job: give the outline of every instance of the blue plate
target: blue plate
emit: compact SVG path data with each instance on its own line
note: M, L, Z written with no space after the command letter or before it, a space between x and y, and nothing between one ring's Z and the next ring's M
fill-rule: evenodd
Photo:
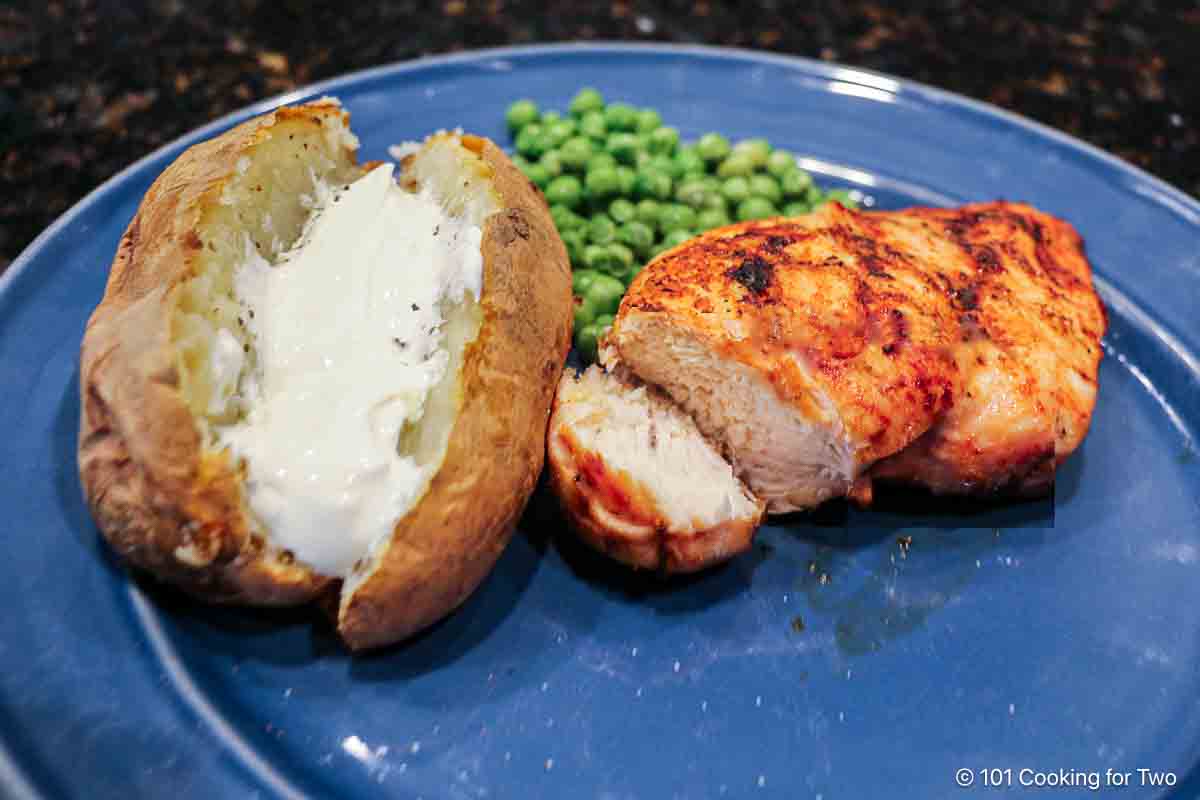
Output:
M119 236L151 181L182 149L274 104L261 104L196 132L141 161L90 195L34 242L0 282L0 497L7 542L0 570L0 779L8 796L103 797L702 798L965 797L957 779L1043 797L1037 782L1063 783L1054 797L1091 797L1090 780L1123 797L1194 797L1200 790L1200 477L1195 442L1200 421L1200 204L1157 180L1075 140L989 107L878 74L806 61L717 49L608 46L494 50L358 73L282 99L338 94L352 112L365 157L384 157L389 144L455 125L505 141L503 111L517 96L562 109L578 86L594 84L610 97L655 107L688 138L715 129L731 137L763 136L798 153L826 185L849 185L882 207L1007 198L1025 200L1073 222L1085 237L1112 320L1092 434L1060 473L1054 507L888 507L868 514L836 507L766 527L754 551L723 568L662 586L607 566L564 539L552 502L540 491L496 571L462 610L414 642L368 658L350 659L307 613L212 609L127 577L108 555L81 499L75 464L79 343L86 317L98 301Z

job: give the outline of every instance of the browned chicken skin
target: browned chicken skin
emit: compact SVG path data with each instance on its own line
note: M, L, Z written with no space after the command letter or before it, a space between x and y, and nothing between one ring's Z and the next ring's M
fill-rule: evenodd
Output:
M895 212L854 212L833 204L807 217L749 222L708 232L658 257L632 283L605 346L605 363L622 363L642 379L661 387L693 417L703 433L721 444L740 476L774 513L806 508L834 496L869 497L871 478L920 483L940 492L1043 491L1051 485L1055 467L1083 441L1094 405L1105 313L1093 289L1080 238L1068 224L1025 205L990 202L950 210L917 209Z

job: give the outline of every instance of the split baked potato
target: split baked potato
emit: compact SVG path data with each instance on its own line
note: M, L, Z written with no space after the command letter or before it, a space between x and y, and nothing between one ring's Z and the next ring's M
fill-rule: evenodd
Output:
M336 608L337 630L355 651L395 642L425 628L461 604L496 563L541 472L549 409L570 342L572 307L568 258L541 196L490 140L467 135L437 133L402 159L399 181L358 162L347 113L332 99L275 110L187 150L153 183L120 242L103 299L88 323L82 344L79 470L89 505L101 531L121 559L201 598L226 604L289 605L318 601ZM399 333L387 339L400 355L374 354L379 341L338 329L370 318L374 331L416 330L421 352L413 357ZM376 261L359 276L352 263L372 252L398 247L399 279ZM370 449L374 470L336 472L368 451L345 450L356 436ZM373 209L370 226L335 210L340 202ZM414 312L409 322L386 317L389 307ZM438 244L441 229L456 231L454 246ZM420 286L436 307L418 312ZM391 282L385 292L371 290L381 278ZM355 502L374 502L366 517ZM418 231L414 220L437 221ZM402 385L387 388L393 372Z

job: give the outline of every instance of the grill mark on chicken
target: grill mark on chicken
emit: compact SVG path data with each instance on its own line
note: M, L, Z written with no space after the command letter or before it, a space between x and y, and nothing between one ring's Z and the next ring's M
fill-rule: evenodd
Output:
M1035 256L1041 271L1061 290L1073 292L1086 288L1085 284L1077 274L1061 266L1053 253L1054 242L1046 236L1045 228L1038 220L1030 220L1034 230ZM1082 241L1078 235L1071 231L1071 245L1077 248L1082 253L1084 249Z
M978 309L978 296L979 286L976 282L965 286L953 289L950 292L954 306L964 312Z
M773 254L777 254L782 253L791 242L788 236L776 235L767 235L763 246L766 251Z
M908 322L902 310L897 308L892 308L889 313L892 326L892 335L889 341L882 346L882 351L885 355L893 356L909 337L909 329Z
M855 232L845 225L835 226L830 230L830 234L841 246L854 255L870 277L886 280L895 280L894 275L887 269L896 267L904 258L903 254L880 239L880 229L872 222L868 221L861 224L866 233Z
M736 281L748 290L751 294L760 299L766 295L773 281L774 275L774 267L770 262L759 256L751 256L743 259L740 265L728 271L726 275Z

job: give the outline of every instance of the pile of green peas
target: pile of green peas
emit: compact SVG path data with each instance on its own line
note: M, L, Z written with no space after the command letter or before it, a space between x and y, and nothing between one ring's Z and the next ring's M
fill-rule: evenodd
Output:
M789 151L774 148L763 138L746 139L733 144L719 133L706 133L693 143L681 143L678 129L664 125L658 112L620 102L607 103L595 88L582 88L570 102L567 113L540 109L531 99L516 100L506 111L506 120L515 151L513 162L542 190L571 261L575 297L575 347L586 360L595 360L597 341L611 323L628 285L650 259L706 230L744 220L804 214L832 199L852 208L856 204L846 190L821 191Z

